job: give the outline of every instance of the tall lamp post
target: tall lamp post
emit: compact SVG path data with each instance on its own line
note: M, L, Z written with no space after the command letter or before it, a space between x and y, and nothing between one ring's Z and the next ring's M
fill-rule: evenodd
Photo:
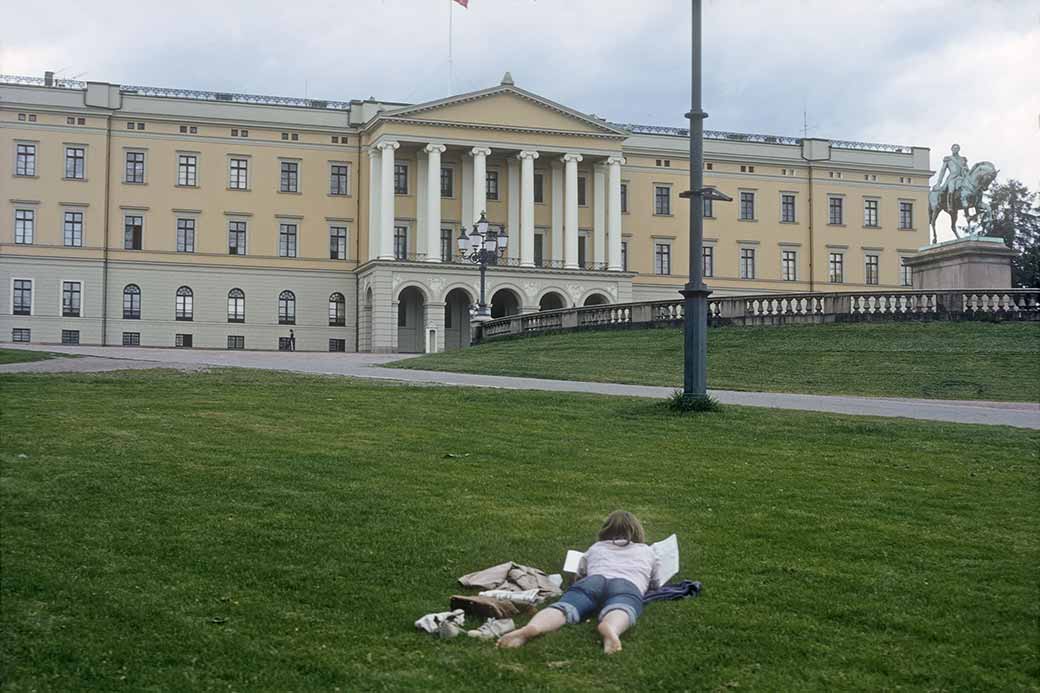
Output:
M689 119L690 189L680 195L690 200L689 281L680 292L684 298L684 383L683 396L686 401L707 399L706 353L707 321L707 297L711 292L703 282L703 201L707 199L729 201L733 199L712 188L703 188L703 121L708 115L702 111L701 94L702 51L701 40L701 0L692 0L692 75L690 112L684 115Z
M465 228L460 229L460 234L457 239L458 248L462 258L480 266L480 295L476 313L473 318L474 322L483 323L493 319L486 301L486 272L488 264L497 264L498 260L508 247L508 236L504 230L500 232L489 226L483 211L479 219L474 225L471 233L467 235Z

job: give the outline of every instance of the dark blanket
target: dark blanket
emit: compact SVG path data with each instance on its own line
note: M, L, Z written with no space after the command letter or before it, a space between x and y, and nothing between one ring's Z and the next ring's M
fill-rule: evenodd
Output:
M677 584L671 584L663 586L655 590L648 591L643 598L643 603L645 604L656 601L661 601L676 600L685 598L698 596L702 589L702 583L698 581L684 580Z

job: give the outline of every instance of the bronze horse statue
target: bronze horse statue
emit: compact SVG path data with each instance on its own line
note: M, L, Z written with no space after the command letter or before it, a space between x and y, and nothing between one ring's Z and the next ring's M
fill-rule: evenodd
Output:
M992 214L989 204L984 200L984 194L999 172L991 162L981 161L973 165L958 187L956 191L947 192L933 187L929 194L929 212L933 243L937 242L935 223L940 212L945 211L951 216L951 228L956 238L960 238L956 225L960 211L964 210L968 224L969 234L973 223L977 220L984 229L989 227ZM974 210L973 215L969 210Z

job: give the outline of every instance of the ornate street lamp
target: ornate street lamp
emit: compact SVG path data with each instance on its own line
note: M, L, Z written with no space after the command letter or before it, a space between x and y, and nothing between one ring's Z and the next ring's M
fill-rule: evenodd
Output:
M486 280L486 269L489 264L497 264L498 260L504 253L508 245L508 237L504 229L500 232L491 227L486 220L485 212L482 212L479 219L473 226L471 233L467 236L465 228L460 229L460 234L457 239L458 248L462 258L480 266L480 293L478 306L472 321L483 323L492 319L489 307L486 302L485 294Z

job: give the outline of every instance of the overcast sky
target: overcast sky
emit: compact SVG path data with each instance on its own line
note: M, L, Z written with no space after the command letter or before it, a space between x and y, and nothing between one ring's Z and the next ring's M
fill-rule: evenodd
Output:
M1040 5L1039 0L759 0L706 0L704 12L706 128L800 136L806 110L810 136L930 146L935 170L952 142L959 142L970 163L986 158L1001 170L1000 178L1017 177L1033 190L1040 188ZM121 83L347 100L368 97L418 103L452 94L448 65L449 0L341 0L334 2L249 0L130 2L52 0L8 6L0 33L0 72L35 75L52 68L62 76ZM689 103L690 2L683 0L470 0L469 9L454 5L454 92L494 86L508 69L519 86L579 110L623 122L684 126Z

